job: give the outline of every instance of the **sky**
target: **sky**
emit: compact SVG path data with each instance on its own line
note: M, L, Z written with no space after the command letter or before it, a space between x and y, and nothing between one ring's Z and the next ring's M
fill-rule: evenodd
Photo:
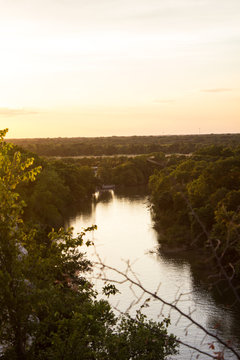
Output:
M150 135L220 133L240 132L240 0L235 0L0 0L0 128L9 128L8 138L95 136L130 135Z

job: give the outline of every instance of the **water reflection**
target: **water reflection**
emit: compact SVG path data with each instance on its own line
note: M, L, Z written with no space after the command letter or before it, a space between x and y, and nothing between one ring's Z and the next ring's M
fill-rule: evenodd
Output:
M230 291L226 289L226 284L220 289L220 285L216 286L212 286L212 281L208 280L209 272L207 264L209 258L203 259L204 253L193 251L169 252L169 254L158 249L159 255L159 261L163 261L171 266L172 263L183 264L188 264L190 271L190 275L192 283L191 302L196 310L194 317L197 321L202 322L203 317L205 317L205 323L208 329L217 334L227 341L231 341L232 343L239 344L240 336L240 330L239 326L240 316L239 308L234 307L233 302L233 297ZM225 287L226 291L223 290Z
M140 279L143 286L154 293L159 288L159 295L170 303L178 300L177 305L186 313L191 312L194 319L213 331L217 331L226 339L232 339L236 341L240 336L238 326L239 320L236 312L232 309L227 309L223 302L219 303L220 297L217 301L203 284L206 277L205 268L201 269L198 260L200 254L188 253L164 253L159 248L158 235L153 228L146 189L141 189L121 190L116 192L110 191L97 194L91 205L69 220L67 225L74 226L76 233L81 231L81 227L86 227L96 224L99 228L88 236L95 242L97 252L102 259L104 263L124 271L126 267L126 260L130 260L135 275ZM172 323L171 330L185 341L191 341L192 346L198 344L202 341L204 336L202 332L192 326L189 329L189 322L178 314L166 307L162 308L161 302L152 301L149 308L145 308L145 313L150 317L156 320L162 317L162 309L165 316L170 314ZM135 299L141 295L141 291L129 289L129 284L124 283L120 288L121 293L111 299L111 303L122 311L126 311ZM176 359L190 359L189 350L183 348ZM205 339L202 348L208 350L210 339ZM92 260L95 256L94 251L90 249L87 256ZM139 303L131 308L132 313L139 307ZM109 277L116 278L116 274L108 273ZM224 326L220 325L224 320ZM185 333L189 334L185 339Z
M113 197L113 190L103 190L101 191L100 191L94 194L94 199L95 203L100 202L104 202L106 203L111 201Z

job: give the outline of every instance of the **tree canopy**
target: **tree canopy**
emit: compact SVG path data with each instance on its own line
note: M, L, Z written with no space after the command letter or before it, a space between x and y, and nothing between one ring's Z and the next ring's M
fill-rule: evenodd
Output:
M195 152L189 159L179 160L176 164L168 166L150 177L151 196L156 226L160 233L161 244L173 245L179 247L189 248L193 247L204 248L213 250L215 261L222 266L220 270L221 276L224 272L227 278L235 281L239 280L240 239L239 235L240 225L240 195L239 191L240 175L240 158L238 150L221 146L211 146Z

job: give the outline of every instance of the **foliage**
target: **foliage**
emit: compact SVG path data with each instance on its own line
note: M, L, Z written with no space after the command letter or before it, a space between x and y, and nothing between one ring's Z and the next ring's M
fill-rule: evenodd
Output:
M239 146L240 134L210 134L208 135L186 135L142 136L135 136L123 137L119 136L90 138L80 137L73 138L19 139L10 140L15 144L23 147L30 151L43 156L59 156L63 157L70 156L98 156L107 155L105 156L120 154L150 154L154 152L161 152L168 154L180 153L185 154L191 153L204 146L210 145Z
M22 218L24 205L16 190L19 184L34 180L41 168L32 166L32 159L23 161L19 152L9 156L10 146L1 141L0 160L1 164L0 173L0 305L0 343L2 347L0 358L4 360L59 359L71 360L110 359L164 359L168 355L176 353L176 342L174 337L167 334L168 321L157 323L146 320L144 316L138 313L135 319L128 316L118 319L113 313L109 304L106 300L97 300L97 295L92 285L85 277L87 272L91 271L92 265L86 258L82 250L85 234L93 228L87 229L74 239L72 235L72 228L65 232L62 228L56 233L53 229L48 235L38 227L27 227ZM105 287L105 294L115 293L116 289L109 286ZM39 185L43 195L47 190L43 185ZM1 131L0 134L2 141L6 131ZM45 172L44 177L48 177L49 173ZM87 247L92 242L86 241ZM49 174L55 176L54 172Z
M188 248L194 246L202 247L211 246L217 247L217 256L221 257L221 261L226 267L227 274L233 270L228 265L230 261L234 266L235 275L239 276L239 265L240 254L239 250L240 244L239 230L240 212L240 196L239 192L240 174L240 157L237 150L216 146L211 146L195 153L187 160L182 160L179 164L167 167L150 177L150 186L152 193L152 197L153 209L157 228L161 231L161 238L163 242L171 242L176 245Z
M106 184L114 184L118 186L123 186L127 187L132 186L146 185L148 183L149 177L154 172L156 168L158 169L162 167L164 162L165 156L161 153L156 153L149 158L149 156L144 155L131 158L121 157L123 158L109 158L102 160L99 166L98 171L98 177L101 183ZM150 159L155 158L159 159L160 156L162 161L159 160L159 163Z
M168 318L158 323L151 321L147 321L145 316L139 311L138 311L135 319L129 316L123 316L117 327L117 333L113 337L113 343L110 348L111 357L116 360L127 359L151 360L152 359L165 359L169 354L175 343L175 339L173 335L168 336L167 332L167 328L170 322Z
M95 189L97 182L92 169L88 166L83 166L72 163L67 163L61 160L55 161L47 161L38 157L34 154L33 154L35 162L36 163L41 165L42 171L35 181L31 184L19 183L17 187L18 192L27 204L24 215L24 219L29 221L29 219L39 223L45 224L45 226L62 226L64 222L64 218L68 213L70 208L74 207L76 204L79 207L83 202L90 198ZM28 158L29 153L20 149L18 150L22 158ZM10 158L13 159L15 147L12 147L10 154Z

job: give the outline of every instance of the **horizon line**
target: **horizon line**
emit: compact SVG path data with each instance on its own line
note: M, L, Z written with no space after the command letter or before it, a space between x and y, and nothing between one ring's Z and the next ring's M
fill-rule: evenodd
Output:
M30 140L51 139L64 139L91 138L110 138L114 137L118 138L123 137L127 138L134 137L156 137L177 136L200 136L205 135L203 136L210 135L231 135L235 134L235 135L239 134L240 136L240 132L232 132L216 133L210 132L212 133L193 133L177 134L173 134L169 133L169 134L148 135L111 135L91 136L68 136L64 137L60 136L52 137L26 137L22 138L18 137L12 138L5 138L5 140Z

